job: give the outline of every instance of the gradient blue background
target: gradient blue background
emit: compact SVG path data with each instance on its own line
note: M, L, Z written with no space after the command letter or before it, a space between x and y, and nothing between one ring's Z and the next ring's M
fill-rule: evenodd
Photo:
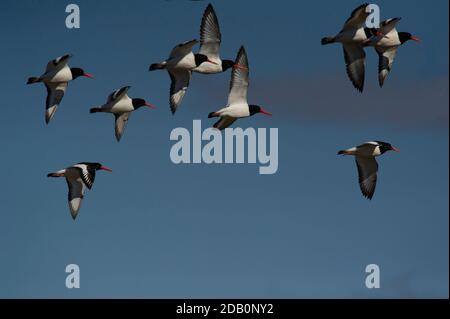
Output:
M272 118L257 116L237 122L241 127L279 127L279 169L277 175L259 176L257 165L175 165L169 160L170 132L174 127L192 127L192 119L203 119L203 128L214 123L205 116L226 103L230 73L211 76L195 74L178 114L172 117L168 107L169 76L164 72L147 72L148 64L165 58L174 44L197 37L201 17L207 1L75 1L81 7L81 30L68 30L65 26L65 1L0 1L2 114L0 121L2 182L0 186L0 297L143 297L201 297L346 298L353 297L448 298L449 245L448 154L448 1L377 1L383 19L401 15L399 31L408 31L423 39L422 44L408 43L402 46L383 90L377 84L377 55L368 49L365 94L358 94L346 77L341 46L320 46L320 38L337 32L359 1L213 1L223 33L222 56L233 60L240 45L245 43L251 67L250 102L261 105L275 114ZM26 78L42 73L48 60L66 53L75 54L69 64L94 74L96 79L79 78L71 84L55 117L48 127L44 122L45 86L26 86ZM378 187L373 201L366 201L359 192L354 159L335 156L337 150L375 139L387 141L400 148L402 153L388 153L379 159L380 167ZM76 222L71 219L67 204L67 187L65 181L45 178L47 173L81 161L97 161L113 169L114 173L99 172L93 189L87 194ZM130 96L145 98L159 107L155 110L142 109L133 114L121 143L115 141L112 115L89 115L89 107L101 104L113 89L131 84ZM66 289L64 268L71 262L81 267L81 289ZM370 290L365 287L365 267L372 262L381 267L381 288Z

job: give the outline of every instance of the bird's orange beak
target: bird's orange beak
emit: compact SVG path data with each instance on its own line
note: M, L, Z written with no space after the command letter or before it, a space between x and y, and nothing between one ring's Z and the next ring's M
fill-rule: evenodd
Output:
M144 105L149 107L151 108L155 108L157 107L149 103L145 102L145 104Z
M100 169L105 170L109 172L112 172L112 170L106 167L102 166L101 165Z
M393 147L391 149L396 152L400 152L401 151L397 148Z
M272 113L268 112L261 108L260 113L270 116L272 116Z
M83 75L84 76L89 78L94 79L93 75L90 74L85 72Z
M418 42L422 42L421 41L418 37L412 36L411 35L411 40Z

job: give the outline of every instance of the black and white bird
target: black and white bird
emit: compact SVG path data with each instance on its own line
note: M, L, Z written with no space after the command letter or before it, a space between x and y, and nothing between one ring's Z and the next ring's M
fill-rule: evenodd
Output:
M248 117L258 113L260 113L271 116L272 114L266 111L258 105L249 105L247 101L247 94L249 82L249 70L247 54L244 47L242 45L237 55L235 63L244 67L242 68L233 68L231 79L227 105L218 111L209 113L208 118L217 117L221 118L214 124L214 128L222 130L230 126L235 121L240 118Z
M322 45L334 43L341 43L343 47L345 63L348 76L355 88L361 92L364 90L365 70L365 52L362 44L378 32L375 28L370 28L364 27L369 14L368 8L369 4L364 4L353 10L353 11L345 23L342 29L336 36L330 37L324 37L321 41Z
M375 157L379 156L388 151L394 151L399 152L399 150L388 143L380 141L371 141L361 145L344 150L339 151L337 155L351 155L355 156L358 172L360 189L363 195L370 200L373 196L375 191L377 180L378 165Z
M156 107L141 98L130 98L127 93L130 87L131 86L126 86L116 90L109 95L105 104L100 107L94 107L90 109L90 113L95 113L99 112L110 113L114 114L115 118L115 135L118 142L119 142L123 134L131 113L132 112L143 106L147 106L151 108L155 108Z
M209 3L204 12L201 23L200 32L200 46L199 53L207 56L209 60L216 62L216 64L210 63L202 63L192 71L205 74L212 74L224 72L230 68L235 67L242 67L237 65L231 60L221 60L219 51L221 43L221 34L218 19L214 9L212 5Z
M65 93L69 82L81 76L84 76L89 78L93 78L93 76L87 73L82 68L70 68L68 65L68 60L73 56L67 53L66 55L59 57L48 62L46 69L43 75L36 77L30 77L27 82L27 84L39 83L41 82L45 84L47 91L45 120L47 125L53 117Z
M50 173L46 176L51 177L65 177L69 189L68 196L68 201L71 215L74 220L76 218L80 208L82 200L84 196L86 188L91 189L93 185L95 179L95 175L97 170L104 170L112 172L112 170L108 168L103 166L99 163L82 162L56 172Z
M163 69L167 70L171 79L170 96L170 106L172 114L176 112L188 88L192 72L192 70L204 63L218 64L211 60L204 54L194 54L192 51L193 46L199 42L196 40L192 40L190 41L179 44L173 48L167 60L160 63L151 64L148 71Z
M420 42L420 39L407 32L397 32L396 27L401 18L397 17L381 22L379 30L380 34L374 36L366 41L365 45L374 47L379 57L378 70L378 78L380 87L382 87L386 78L391 70L398 48L409 40Z

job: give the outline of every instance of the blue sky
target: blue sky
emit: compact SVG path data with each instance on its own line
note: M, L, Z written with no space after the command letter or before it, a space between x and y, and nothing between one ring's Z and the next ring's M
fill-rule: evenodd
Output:
M409 31L424 40L421 44L409 43L401 47L384 89L377 88L377 55L368 49L365 93L360 95L347 80L340 46L320 46L320 38L337 32L358 1L257 1L213 1L223 33L222 56L233 60L240 45L246 45L251 71L249 99L275 114L272 118L257 116L237 122L240 127L275 127L279 129L279 168L276 175L258 176L257 165L174 165L169 159L171 129L178 127L192 128L192 119L202 119L203 127L213 124L205 116L226 103L230 73L209 76L195 75L178 114L171 116L168 105L169 78L165 72L147 72L149 64L165 58L174 44L197 37L201 17L206 1L76 1L81 9L81 29L65 29L65 1L1 1L0 10L2 33L1 85L3 94L1 122L3 182L0 187L0 297L54 297L71 298L90 297L161 298L165 297L376 298L406 298L431 297L448 298L448 207L448 1L433 1L432 5L419 1L377 1L383 18L402 16L398 30ZM71 84L50 126L44 124L45 89L42 85L26 86L26 78L42 73L49 59L72 52L71 67L82 67L97 79L79 78ZM388 141L402 150L399 154L389 153L379 158L380 170L376 194L371 202L360 196L354 160L335 156L337 150L375 139ZM97 161L113 169L114 173L99 172L92 190L86 196L76 222L71 219L67 204L67 189L65 181L45 178L47 173L81 161ZM115 142L112 116L88 114L89 107L103 103L112 89L131 84L130 96L146 98L159 109L140 109L132 116L121 143ZM365 289L365 266L374 262L381 267L381 289ZM73 262L81 267L81 289L65 288L65 266Z

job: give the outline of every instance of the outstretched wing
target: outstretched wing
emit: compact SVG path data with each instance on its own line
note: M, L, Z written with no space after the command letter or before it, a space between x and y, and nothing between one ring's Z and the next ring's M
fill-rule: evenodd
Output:
M191 76L191 71L183 69L170 69L169 74L171 79L170 96L170 108L173 115L177 110L180 105L183 98L187 90Z
M80 170L80 176L83 182L88 189L91 189L95 180L96 170L90 165L88 165L93 163L82 162L72 166Z
M68 194L68 201L71 214L72 218L74 219L76 218L80 208L83 197L84 197L85 187L82 181L78 180L74 180L70 181L67 178L66 181L69 189Z
M199 53L205 55L209 58L214 60L219 58L219 51L221 40L221 36L218 19L216 15L215 11L212 5L208 3L208 5L204 12L202 19L200 30L200 48Z
M358 156L355 158L358 170L359 183L362 194L368 199L372 199L375 191L377 181L377 177L378 165L374 157L364 157Z
M349 44L345 43L347 44L343 44L344 55L346 66L347 73L349 78L356 89L362 92L364 87L365 73L365 52L362 46L357 44Z
M379 32L380 32L386 36L389 36L389 33L392 33L390 32L395 31L396 26L401 19L400 17L398 17L394 18L388 19L380 23L380 25Z
M169 59L177 57L181 57L185 56L191 52L194 45L198 43L198 40L194 40L196 39L179 44L173 48L170 54Z
M249 68L247 55L244 47L242 46L239 51L236 59L235 63L241 66L238 68L233 68L230 85L230 89L228 99L228 105L237 104L247 103L247 92L249 84Z
M54 115L57 109L57 108L61 101L64 96L68 84L67 82L63 82L61 83L45 83L46 89L47 87L46 110L45 119L47 124L48 124Z
M130 86L126 86L116 90L109 95L107 99L107 103L113 103L118 101L124 97L127 93L130 88Z
M386 48L382 47L376 47L376 53L377 51L379 58L378 71L378 73L379 84L381 88L383 86L384 82L390 71L396 55L397 49L397 47L390 47Z
M226 116L222 117L220 117L220 119L212 126L215 128L222 130L230 126L235 120L237 119L232 117Z
M118 114L114 114L115 116L115 135L118 142L119 142L123 134L130 115L130 112L125 112L127 113Z
M343 27L343 30L358 29L364 26L364 25L369 14L366 10L366 9L369 4L365 3L366 4L361 5L353 10L350 17L347 19Z
M66 66L69 60L72 56L71 54L67 54L62 56L61 56L54 59L48 62L45 72L46 73L53 71L57 69L59 70Z

